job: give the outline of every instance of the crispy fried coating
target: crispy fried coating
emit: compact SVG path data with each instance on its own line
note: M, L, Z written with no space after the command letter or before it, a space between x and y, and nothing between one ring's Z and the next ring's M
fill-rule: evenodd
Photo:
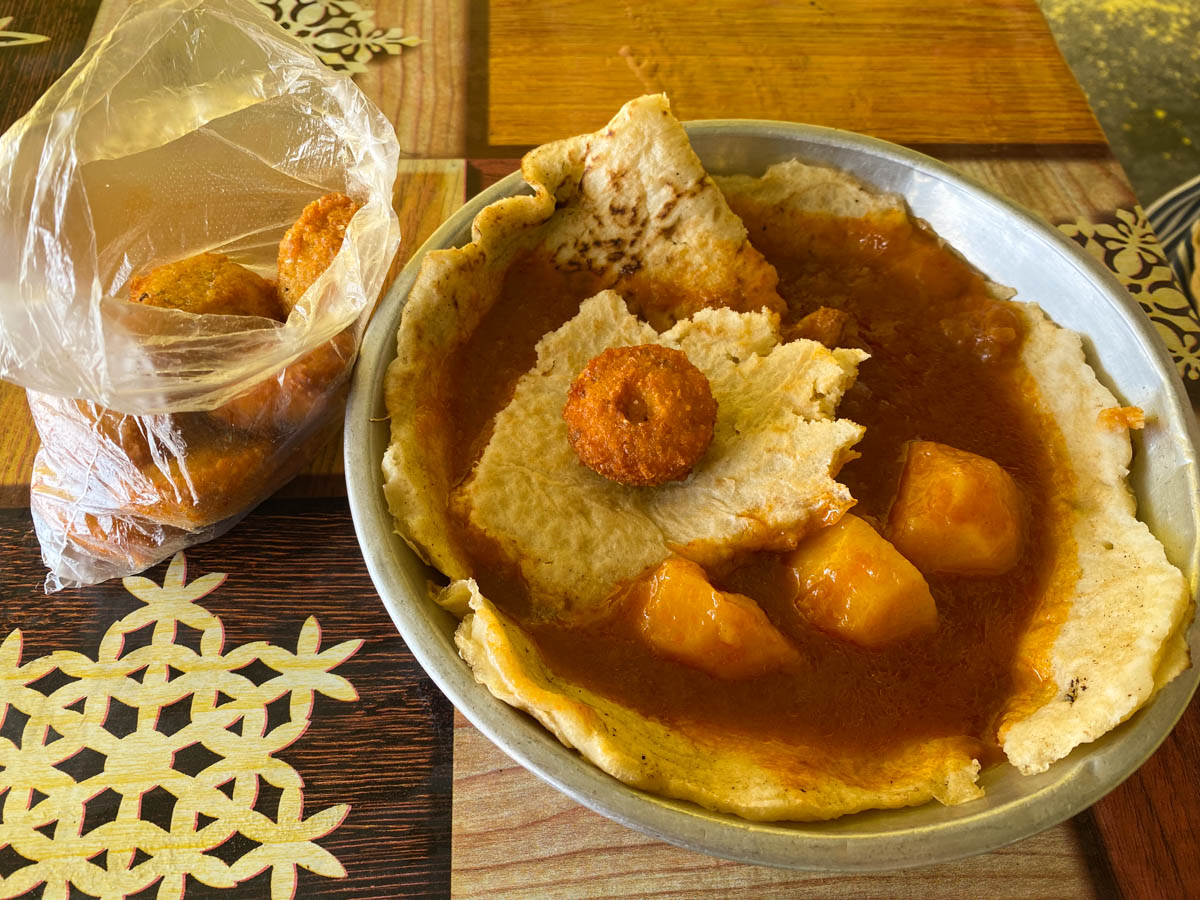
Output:
M273 467L278 464L276 445L266 440L243 439L189 443L183 456L171 456L141 468L142 484L128 498L127 512L142 516L151 521L192 531L223 520L249 507L276 474Z
M90 427L96 443L104 449L115 449L124 454L135 465L140 466L150 463L152 456L147 426L141 417L121 413L77 398L73 402L82 421Z
M346 374L354 352L355 340L351 330L347 330L303 356L274 376L263 381L209 414L215 419L238 430L253 432L287 431L301 427L322 404L336 395L336 389ZM359 206L344 195L333 192L309 204L281 241L278 255L280 294L288 311L332 261L343 241L346 227Z
M788 333L788 340L803 339L816 340L831 349L842 346L848 328L853 325L852 318L849 313L839 309L821 306L801 319L793 325Z
M157 267L132 279L129 298L134 302L199 314L255 316L282 321L287 317L273 284L221 254L205 253Z
M289 312L330 264L341 247L348 224L361 206L343 194L334 192L325 195L308 205L280 242L278 261L280 297Z
M1116 406L1103 409L1098 415L1098 421L1101 426L1114 431L1127 430L1139 430L1145 427L1146 421L1145 413L1140 407L1132 406Z
M348 329L224 405L210 412L212 418L239 430L257 433L284 432L301 427L327 401L335 398L340 383L344 381L355 349L355 336ZM360 206L342 193L330 193L309 204L281 241L278 256L280 297L287 313L329 265L342 245L347 225Z
M54 473L35 467L32 477L33 490L31 505L35 515L47 522L53 531L63 536L64 544L63 553L70 556L85 555L111 566L148 568L161 558L160 546L187 534L182 529L145 520L135 515L117 516L105 513L96 514L78 509L69 497L55 496L53 484Z
M712 442L717 409L707 378L681 351L655 344L610 348L591 360L571 384L563 413L568 429L568 440L581 461L602 476L627 485L649 486L684 479Z
M348 329L303 356L276 374L207 414L214 419L237 430L257 433L288 432L302 427L328 402L336 399L340 385L346 381L355 348L353 329Z

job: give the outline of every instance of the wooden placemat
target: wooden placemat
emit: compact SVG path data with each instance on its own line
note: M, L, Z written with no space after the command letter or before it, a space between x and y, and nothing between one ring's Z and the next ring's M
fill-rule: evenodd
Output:
M44 597L39 553L27 510L0 510L0 818L0 896L45 879L44 897L262 897L293 880L295 896L445 896L449 885L452 708L413 659L381 605L361 561L345 499L271 501L239 525L235 539L200 545L136 578Z
M584 808L511 761L456 712L454 751L452 897L544 898L645 896L683 898L739 896L892 898L900 895L931 898L1002 897L1100 898L1113 895L1102 850L1089 829L1069 821L1011 847L958 862L903 871L852 875L795 871L737 863L675 847L629 829Z

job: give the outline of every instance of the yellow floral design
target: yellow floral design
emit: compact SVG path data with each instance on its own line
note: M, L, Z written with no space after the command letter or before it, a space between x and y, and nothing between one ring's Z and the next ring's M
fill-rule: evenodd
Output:
M1112 224L1099 224L1094 227L1094 239L1105 249L1106 255L1111 254L1112 267L1120 275L1135 278L1141 274L1146 266L1152 266L1160 261L1161 255L1157 239L1139 206L1135 211L1120 209L1116 210L1116 222Z
M1108 267L1139 304L1154 324L1183 377L1190 380L1200 380L1200 318L1180 289L1158 241L1139 205L1130 210L1117 209L1112 223L1096 223L1084 218L1059 225L1060 230Z
M412 48L422 42L419 38L404 35L401 28L382 29L375 26L373 11L364 9L354 0L256 0L284 30L308 44L324 63L334 69L354 73L365 72L367 63L377 54L385 52L396 56L406 47Z
M49 40L48 36L39 34L10 31L6 30L13 20L12 16L0 17L0 48L36 44Z
M316 693L351 702L358 696L349 681L331 672L362 645L357 640L320 650L320 626L310 616L301 627L295 653L261 641L225 650L223 623L196 602L222 585L226 575L214 572L187 584L184 554L172 559L162 587L143 577L124 578L124 588L145 604L112 625L103 637L95 661L82 653L60 650L22 664L22 632L13 630L0 645L0 724L4 725L0 746L0 853L6 854L0 897L15 897L45 882L44 900L67 900L72 887L98 897L122 897L158 883L157 898L182 898L188 876L210 887L230 887L270 869L271 897L292 898L297 884L296 865L330 878L346 876L337 858L313 842L337 828L350 810L345 803L304 817L301 775L273 755L295 741L307 729ZM163 711L179 702L191 705L186 721L177 715L165 734L158 724ZM286 696L289 717L268 731L268 705ZM107 796L110 819L89 829L90 806ZM199 631L199 652L176 641L179 625ZM170 803L167 822L148 820L149 806L160 797ZM257 807L260 791L277 794L277 809L268 815ZM126 652L127 638L150 630L149 643ZM48 677L64 682L50 690L43 683Z

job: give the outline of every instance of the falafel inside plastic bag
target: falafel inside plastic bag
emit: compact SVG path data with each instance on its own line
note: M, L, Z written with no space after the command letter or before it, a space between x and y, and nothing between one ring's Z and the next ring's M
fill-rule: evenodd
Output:
M347 77L332 71L248 0L170 0L134 5L108 36L93 44L32 109L0 139L0 308L0 376L24 386L42 442L34 467L30 503L45 565L47 592L139 572L182 548L217 536L301 469L338 423L362 330L384 282L400 237L391 197L400 153L392 126Z

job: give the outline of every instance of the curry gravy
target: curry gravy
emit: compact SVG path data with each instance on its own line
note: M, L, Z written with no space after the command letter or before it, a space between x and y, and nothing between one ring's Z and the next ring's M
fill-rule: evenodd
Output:
M1027 638L1056 560L1072 548L1054 505L1062 490L1054 427L1038 417L1019 358L1023 322L1008 302L992 297L984 280L935 237L899 213L847 220L813 213L794 216L781 228L777 214L735 205L755 245L778 270L781 294L789 306L784 328L824 305L850 314L841 346L860 346L870 353L837 413L867 427L856 458L839 475L858 502L854 512L876 525L885 518L897 487L906 441L932 440L990 458L1015 477L1027 504L1025 545L1018 565L999 577L927 576L940 615L937 632L879 650L863 649L799 624L781 612L791 601L794 582L777 555L763 553L716 580L717 587L751 596L799 650L805 663L800 671L730 681L654 656L639 636L633 615L578 629L528 621L520 580L485 546L463 532L457 536L474 556L482 592L522 623L558 675L664 721L697 723L718 731L858 756L874 754L913 740L951 736L969 739L983 762L997 760L996 727L1015 693L1028 696L1045 676L1054 627L1040 627L1032 657ZM493 417L507 402L517 378L533 364L536 340L574 315L581 300L606 287L594 278L556 273L548 264L530 258L512 268L499 301L450 367L447 402L463 453L454 470L461 478L482 449Z

